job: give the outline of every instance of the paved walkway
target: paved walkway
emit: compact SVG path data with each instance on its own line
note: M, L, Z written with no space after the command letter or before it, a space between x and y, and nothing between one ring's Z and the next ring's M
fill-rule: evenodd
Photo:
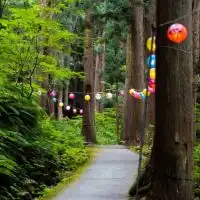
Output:
M128 191L135 178L134 174L137 174L138 156L134 153L122 146L107 146L109 147L104 147L93 164L84 175L83 174L79 181L73 184L67 189L57 196L54 200L128 200Z

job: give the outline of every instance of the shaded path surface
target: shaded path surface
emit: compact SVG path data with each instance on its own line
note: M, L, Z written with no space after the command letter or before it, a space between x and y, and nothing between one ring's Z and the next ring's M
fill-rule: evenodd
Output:
M65 190L57 196L54 200L127 200L128 196L127 194L130 187L135 177L134 175L137 173L138 157L137 155L129 150L125 147L116 145L117 146L104 146L99 154L93 164L84 175L81 176L80 180L73 184L69 188Z

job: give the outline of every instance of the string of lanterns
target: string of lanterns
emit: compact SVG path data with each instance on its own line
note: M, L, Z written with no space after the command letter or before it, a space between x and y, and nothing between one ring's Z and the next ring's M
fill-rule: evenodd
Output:
M156 49L156 37L151 37L147 40L146 45L147 49L153 53L147 57L147 65L149 70L148 85L148 89L143 89L142 91L138 91L135 89L131 89L129 90L129 94L133 97L137 99L143 99L143 100L147 97L145 96L149 96L155 92L156 83L155 85L156 77L156 57L155 53ZM179 23L175 23L170 26L167 31L167 36L169 40L177 44L179 44L186 40L188 33L187 28L183 25ZM48 93L49 96L53 97L53 101L55 102L57 101L56 96L56 91L54 90L49 92ZM96 100L100 100L105 93L103 92L99 92L95 94L95 96ZM75 99L75 94L78 93L83 93L81 92L76 92L74 93L70 93L68 98L72 100ZM109 92L104 96L108 99L112 99L113 95L113 94ZM85 101L89 101L91 100L91 96L87 93L84 97ZM125 94L123 90L122 89L119 93L122 98ZM59 106L62 107L64 106L64 102L59 102ZM66 110L70 110L71 108L70 106L66 106ZM73 108L73 113L77 113L77 109ZM81 109L79 110L80 114L83 114L83 110ZM38 91L38 94L41 95L41 91Z
M147 40L146 45L146 46L148 50L153 52L147 59L147 65L149 69L148 85L148 89L143 89L143 91L138 91L134 89L130 89L129 92L129 94L133 97L137 99L145 99L147 95L148 96L149 96L154 93L155 93L155 89L156 85L155 86L156 74L156 57L155 53L156 49L156 41L155 43L156 38L155 37L151 37ZM186 40L188 33L187 29L184 25L177 23L176 24L172 24L168 29L167 32L167 36L169 40L177 44L179 44Z

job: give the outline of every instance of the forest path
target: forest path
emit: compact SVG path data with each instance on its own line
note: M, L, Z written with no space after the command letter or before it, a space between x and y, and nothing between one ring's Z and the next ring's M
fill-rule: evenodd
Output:
M128 200L128 192L134 180L135 176L133 176L137 173L138 161L138 155L132 152L124 146L115 145L113 146L104 146L98 155L92 166L88 169L86 173L81 176L80 179L58 195L54 200Z

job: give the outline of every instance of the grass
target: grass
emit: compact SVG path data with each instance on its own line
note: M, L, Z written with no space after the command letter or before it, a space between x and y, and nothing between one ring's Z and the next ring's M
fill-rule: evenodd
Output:
M81 166L76 170L70 173L70 174L68 173L65 178L63 178L61 182L54 187L50 188L46 188L44 192L45 194L44 196L39 198L38 200L52 200L55 196L56 198L57 194L61 192L75 182L80 179L81 175L86 171L93 162L95 159L97 155L101 150L100 148L94 146L92 147L87 147L88 152L89 154L89 158L87 162Z

